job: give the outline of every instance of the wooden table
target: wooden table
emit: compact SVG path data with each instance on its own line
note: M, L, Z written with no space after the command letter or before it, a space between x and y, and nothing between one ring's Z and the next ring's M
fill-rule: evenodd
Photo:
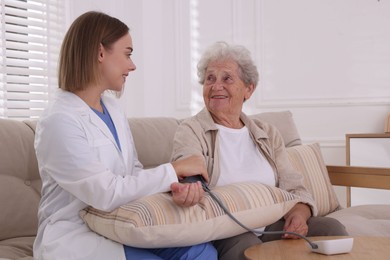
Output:
M260 244L251 247L244 251L246 258L251 260L262 259L285 259L292 260L297 259L301 260L310 259L347 259L378 260L390 260L390 237L362 237L354 237L354 242L352 250L350 253L329 256L311 252L309 246L306 241L302 239L294 240L278 240ZM310 241L341 238L343 237L310 237Z

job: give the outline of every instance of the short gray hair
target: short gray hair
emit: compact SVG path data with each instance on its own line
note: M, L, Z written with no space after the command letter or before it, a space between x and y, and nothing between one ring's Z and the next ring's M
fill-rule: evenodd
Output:
M238 65L239 71L239 75L241 79L247 85L253 84L255 88L258 84L259 76L256 66L250 55L250 51L243 46L239 45L230 45L225 42L217 42L206 49L198 63L197 67L198 71L199 83L203 85L205 80L205 73L209 64L210 63L216 61L230 60L236 62Z

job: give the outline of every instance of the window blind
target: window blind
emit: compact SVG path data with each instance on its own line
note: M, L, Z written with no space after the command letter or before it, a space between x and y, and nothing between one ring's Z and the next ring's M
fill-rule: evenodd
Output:
M63 1L59 0L1 0L0 10L1 14L0 33L0 75L1 79L0 86L0 117L5 118L25 119L38 117L46 106L49 99L50 94L53 89L57 88L57 65L61 42L64 34L64 10Z

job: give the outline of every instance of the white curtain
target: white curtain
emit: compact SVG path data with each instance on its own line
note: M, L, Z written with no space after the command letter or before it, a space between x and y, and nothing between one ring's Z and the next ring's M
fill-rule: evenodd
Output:
M60 47L64 32L64 1L58 0L0 0L0 10L1 14L0 33L0 118L13 118L18 119L37 118L45 107L48 101L51 90L57 88L57 64Z

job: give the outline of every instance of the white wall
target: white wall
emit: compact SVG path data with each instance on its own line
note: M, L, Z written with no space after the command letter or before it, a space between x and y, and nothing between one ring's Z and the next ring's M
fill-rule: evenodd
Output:
M131 27L135 50L133 57L138 68L128 79L125 94L122 100L129 116L163 116L186 117L196 113L202 105L200 94L201 87L197 84L194 70L197 59L206 46L220 40L242 44L250 49L259 68L261 79L255 94L245 107L247 114L266 111L291 110L304 142L320 142L326 162L330 164L345 164L345 134L383 132L385 117L390 111L390 1L362 0L294 0L142 0L90 1L70 0L68 13L69 23L77 16L86 10L101 10L119 18Z

